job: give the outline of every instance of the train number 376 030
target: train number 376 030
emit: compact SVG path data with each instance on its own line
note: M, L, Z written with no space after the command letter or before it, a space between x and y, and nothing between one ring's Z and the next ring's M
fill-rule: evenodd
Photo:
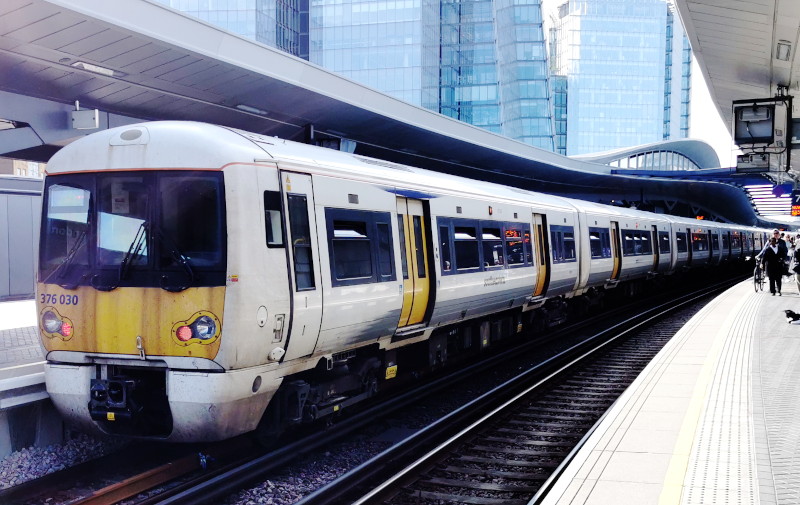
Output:
M62 294L60 295L44 293L40 295L42 304L48 304L53 305L57 304L64 305L78 305L79 301L79 297L76 295L68 295Z

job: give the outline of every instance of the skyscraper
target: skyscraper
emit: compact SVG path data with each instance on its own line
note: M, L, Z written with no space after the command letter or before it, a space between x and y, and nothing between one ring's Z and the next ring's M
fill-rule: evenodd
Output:
M555 124L566 119L566 125L556 131L556 144L565 145L565 154L573 155L597 152L688 136L691 52L683 29L667 0L551 0L547 10L546 22L549 30L550 68L553 79ZM566 131L565 141L557 136Z
M574 156L688 136L691 52L684 31L667 0L157 0L163 3L239 34L306 59L343 76L403 100L544 149Z
M545 149L553 150L541 0L217 0L157 0L162 3L239 34L306 59L341 75L408 102Z

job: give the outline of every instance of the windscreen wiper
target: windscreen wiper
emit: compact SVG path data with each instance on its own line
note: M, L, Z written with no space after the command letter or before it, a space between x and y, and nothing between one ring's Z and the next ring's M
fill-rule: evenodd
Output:
M78 250L80 249L86 239L88 227L80 232L80 234L70 250L62 261L48 276L42 283L48 283L53 276L58 273L55 279L63 279L70 266L77 255ZM59 284L62 288L69 289L76 289L77 283L75 284Z
M155 234L162 244L168 251L171 258L185 270L189 277L189 282L185 285L172 286L166 283L169 279L167 275L163 274L160 279L160 287L165 290L171 292L180 292L186 290L194 284L195 279L195 275L189 260L180 250L175 243L164 234L159 227L155 226Z
M99 275L92 276L92 286L99 291L110 291L116 289L127 276L130 267L141 254L146 244L147 231L148 231L147 221L145 220L140 225L128 249L122 259L119 266L116 284L106 286L97 284L96 281L99 277Z

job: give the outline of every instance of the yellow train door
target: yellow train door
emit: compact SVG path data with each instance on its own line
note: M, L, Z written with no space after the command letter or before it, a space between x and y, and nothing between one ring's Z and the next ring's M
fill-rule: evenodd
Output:
M651 239L651 243L653 256L653 266L652 271L657 273L660 259L660 242L658 238L658 230L656 225L652 225Z
M621 272L621 262L622 254L620 240L619 226L618 222L611 221L611 239L613 263L611 278L611 280L618 280Z
M534 297L543 296L546 291L549 280L548 262L549 256L549 237L547 231L546 217L542 214L533 214L534 228L534 238L532 246L534 253L534 260L537 267L537 280L533 295Z
M401 251L401 263L403 278L403 304L398 327L405 327L423 323L427 309L430 292L430 276L427 249L427 236L422 201L398 197L397 202L399 238Z

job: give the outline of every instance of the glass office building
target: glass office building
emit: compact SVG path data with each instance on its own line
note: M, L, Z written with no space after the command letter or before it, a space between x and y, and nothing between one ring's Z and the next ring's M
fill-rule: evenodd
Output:
M308 8L309 0L154 0L157 2L198 18L208 23L245 37L256 40L268 46L277 48L304 59L308 59Z
M403 100L538 147L568 155L585 154L688 136L691 53L683 28L666 0L157 0L165 4L223 28L306 59L343 76Z
M554 120L566 118L566 126L558 131L566 131L565 154L572 155L591 153L673 139L684 138L688 136L691 52L682 26L665 0L562 0L551 5L547 16L552 74L561 76L561 80L553 79L554 94L563 93L567 100L554 108Z
M545 149L553 149L541 0L157 0L164 4L236 33L299 56L341 75L408 102Z

